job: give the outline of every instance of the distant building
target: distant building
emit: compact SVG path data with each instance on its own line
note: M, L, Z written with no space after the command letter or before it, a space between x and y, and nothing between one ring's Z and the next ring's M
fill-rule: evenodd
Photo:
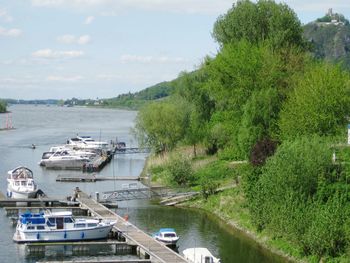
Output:
M340 15L336 13L333 13L333 9L331 8L329 8L327 13L326 14L324 18L318 19L319 20L315 23L321 26L324 25L345 25L345 23L340 19ZM325 20L327 21L324 21Z

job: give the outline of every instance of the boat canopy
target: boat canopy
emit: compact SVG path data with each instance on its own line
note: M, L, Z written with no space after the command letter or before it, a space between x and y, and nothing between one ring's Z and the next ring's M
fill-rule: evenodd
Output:
M44 213L32 213L28 212L20 215L20 220L22 224L45 224L45 222Z
M159 231L159 233L170 232L175 232L175 229L171 228L161 228Z

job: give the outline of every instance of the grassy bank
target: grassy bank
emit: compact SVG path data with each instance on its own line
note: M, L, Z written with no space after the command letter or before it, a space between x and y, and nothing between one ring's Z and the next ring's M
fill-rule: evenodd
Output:
M315 259L302 257L302 251L281 238L269 234L266 230L258 232L251 219L244 194L242 184L239 182L241 178L239 172L245 163L226 162L221 160L214 156L207 156L202 150L195 157L190 148L180 148L175 152L158 156L150 156L144 169L143 174L151 174L151 186L157 186L161 185L165 186L178 187L171 177L169 170L172 162L181 156L189 156L186 158L190 161L191 167L191 181L188 187L192 190L200 191L202 195L199 195L195 198L178 205L185 207L200 209L216 215L231 227L239 230L258 243L267 249L291 262L319 262ZM224 187L230 185L236 185L235 187L215 193L204 194L203 185L209 181L216 187ZM220 174L219 178L216 174Z
M201 209L216 215L230 226L241 231L250 238L254 240L265 248L282 257L291 262L300 262L307 261L306 259L302 259L300 251L291 244L280 238L272 237L267 231L257 232L251 221L248 209L246 207L243 192L240 185L235 188L226 190L210 196L206 199L202 197L196 198L181 204L180 206Z

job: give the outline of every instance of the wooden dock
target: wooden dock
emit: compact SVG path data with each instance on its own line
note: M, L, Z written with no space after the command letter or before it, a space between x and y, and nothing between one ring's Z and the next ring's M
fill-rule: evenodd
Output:
M150 149L148 148L129 147L124 147L120 148L116 147L114 151L114 154L130 154L145 153L149 153L150 151Z
M114 226L114 231L116 231L125 238L127 242L136 245L138 254L144 255L146 259L150 259L152 263L154 262L171 263L178 263L187 262L187 260L160 242L156 240L123 218L99 203L93 199L89 198L89 196L83 192L79 192L78 199L82 207L88 209L92 215L103 219L116 220L117 222Z
M7 198L1 191L0 193L0 207L7 207L20 208L27 207L25 208L36 207L48 208L51 207L61 207L63 208L69 206L78 206L79 204L78 202L63 200L56 198L40 197L36 198L22 199Z
M69 247L72 251L79 252L79 251L84 252L88 251L92 248L95 249L99 246L106 247L111 247L113 250L112 254L131 254L136 251L136 245L131 245L125 242L115 241L99 241L77 242L71 242L42 242L26 243L25 245L27 253L36 253L45 252L48 247L62 246Z
M113 157L113 154L111 153L107 154L104 154L96 156L93 160L82 167L83 172L89 172L87 173L97 172L103 169L105 165L111 161Z
M28 207L25 206L21 207L4 207L6 215L9 216L17 216L22 213L27 212L38 213L44 210L54 211L55 210L65 210L71 211L74 216L86 216L87 214L87 210L77 206L67 206L61 207L63 206L55 207L44 207L40 206L34 207Z
M111 177L113 176L105 177L93 174L74 174L70 175L58 175L56 179L56 181L61 182L88 182L105 181L124 180L126 181L131 180L139 180L141 179L137 176L119 176Z
M63 202L57 199L47 198L37 199L39 198L32 198L30 199L0 199L0 207L13 207L24 206L28 207L35 206L49 207L56 206L64 206L65 204L61 203Z

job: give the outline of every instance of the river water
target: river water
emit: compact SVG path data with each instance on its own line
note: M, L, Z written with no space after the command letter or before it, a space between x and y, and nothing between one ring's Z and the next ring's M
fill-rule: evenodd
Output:
M13 130L0 131L0 191L6 194L6 175L7 171L21 165L26 166L34 171L34 179L42 190L51 197L64 197L72 194L73 189L77 186L85 192L91 194L98 192L120 189L123 182L117 181L109 181L90 183L60 183L55 181L58 174L82 173L80 171L46 170L38 165L42 153L54 145L64 144L67 139L76 135L90 135L96 139L108 141L117 139L126 142L128 147L136 147L137 143L130 132L137 113L132 111L71 107L14 105L9 107L10 115L0 114L0 127L5 127L6 118L10 118L15 129ZM147 233L154 233L161 227L174 227L180 237L178 250L180 252L189 247L207 247L215 256L220 257L222 263L237 262L257 262L265 263L285 261L267 251L237 231L230 229L225 223L206 213L188 209L169 207L162 207L147 200L133 200L135 201L120 202L116 212L122 215L129 214L129 220ZM108 248L100 249L83 254L76 254L70 252L64 248L53 248L40 255L31 255L26 252L23 245L18 245L11 240L15 230L3 209L0 209L0 262L34 262L42 260L64 260L116 258L134 258L134 255L112 255ZM146 154L132 154L128 155L118 155L99 173L103 176L137 176L141 173L146 158ZM36 149L31 148L32 143L36 145Z

